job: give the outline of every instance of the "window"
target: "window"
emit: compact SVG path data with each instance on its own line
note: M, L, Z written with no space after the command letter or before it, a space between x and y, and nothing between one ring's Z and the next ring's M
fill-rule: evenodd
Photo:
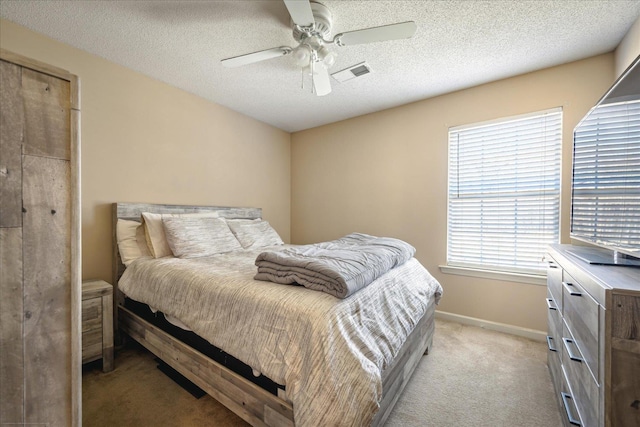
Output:
M456 127L449 130L449 184L447 266L529 274L544 274L543 256L547 245L559 242L559 209L562 124L562 109L551 110L484 123Z

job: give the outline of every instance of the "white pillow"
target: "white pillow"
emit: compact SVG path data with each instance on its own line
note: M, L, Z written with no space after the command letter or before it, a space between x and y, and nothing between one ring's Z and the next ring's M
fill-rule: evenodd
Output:
M149 256L150 253L147 246L142 224L140 222L122 219L118 219L116 226L116 234L118 247L122 262L125 266L129 266L130 263L143 256Z
M284 243L278 234L270 225L267 221L261 220L227 220L229 227L244 249L251 249L275 245L282 245Z
M214 218L218 217L218 213L196 213L174 214L160 214L143 212L142 215L146 239L150 253L155 258L159 258L169 256L174 256L168 244L165 234L164 226L162 222L163 218L176 217L210 218Z
M163 219L168 243L174 255L181 258L189 258L204 257L243 249L240 244L231 231L225 220L220 218L167 217Z

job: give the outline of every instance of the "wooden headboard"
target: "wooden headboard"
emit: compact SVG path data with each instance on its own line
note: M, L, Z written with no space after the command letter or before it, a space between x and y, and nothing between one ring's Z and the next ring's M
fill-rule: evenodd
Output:
M114 297L115 309L114 313L117 313L117 306L123 302L124 298L118 288L118 280L122 275L125 268L120 256L117 243L116 226L118 219L123 219L136 221L140 221L142 212L165 214L196 213L211 213L216 212L221 218L238 219L254 219L261 218L262 214L261 208L230 207L208 206L177 205L157 204L130 203L113 203L112 208L112 243L113 247L112 258L112 282L114 289Z

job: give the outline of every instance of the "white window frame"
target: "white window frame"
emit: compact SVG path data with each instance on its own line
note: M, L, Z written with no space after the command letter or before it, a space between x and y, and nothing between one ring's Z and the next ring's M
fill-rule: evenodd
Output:
M447 264L440 267L441 271L448 273L546 285L544 264L542 259L546 245L559 242L562 129L562 107L542 111L450 128L449 137L447 228ZM473 211L481 216L503 220L502 214L495 216L503 207L514 210L504 217L514 217L512 232L513 239L508 238L501 242L495 233L495 227L486 227L489 222L466 220L467 211ZM491 176L494 170L502 170L500 166L486 167L492 157L491 148L506 147L493 153L509 153L518 166L504 170L504 175ZM536 209L545 220L536 222L530 234L520 232L523 214L518 223L518 204L527 206L526 212L536 216ZM530 157L531 162L519 163L516 151L522 148L535 152L537 143L542 143L541 158ZM521 135L520 129L528 129L535 121L552 126L548 134L535 131L529 140ZM524 260L519 261L505 252L506 242L519 241ZM477 157L463 158L464 166L460 163L461 153L453 155L452 149L458 149L462 143L469 150L476 149ZM541 168L546 180L544 185L535 188L537 168ZM525 191L522 178L531 178L535 195ZM506 131L509 137L508 142L498 142L499 133ZM529 240L532 235L534 241L532 250L522 243ZM482 183L487 177L495 179L488 184ZM495 180L496 177L513 178L507 181ZM476 249L478 244L494 249ZM480 166L472 168L467 167L477 161ZM473 246L464 246L471 241L478 242ZM541 198L545 201L541 205L534 197ZM488 192L486 188L495 188L494 192ZM468 183L475 183L477 187L470 187ZM520 145L507 145L518 141ZM464 225L472 224L468 231ZM454 215L458 222L454 224ZM537 264L537 252L540 258ZM537 239L542 236L542 243ZM456 194L461 197L452 198Z

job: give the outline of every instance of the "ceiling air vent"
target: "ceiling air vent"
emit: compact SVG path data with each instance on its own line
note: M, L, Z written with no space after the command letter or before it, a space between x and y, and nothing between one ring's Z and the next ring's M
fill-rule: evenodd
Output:
M331 74L336 80L340 82L344 82L370 73L371 71L370 66L365 62L363 62L352 66L346 69Z

